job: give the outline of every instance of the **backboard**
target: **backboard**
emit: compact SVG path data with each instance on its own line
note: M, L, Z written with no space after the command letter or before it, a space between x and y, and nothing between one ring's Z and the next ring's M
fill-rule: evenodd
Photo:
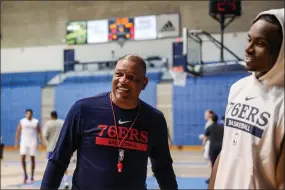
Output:
M202 59L202 40L198 35L194 35L199 31L193 30L188 30L187 28L183 28L182 38L183 42L183 55L185 58L186 63L185 67L185 71L195 76L200 76L201 74L201 65L203 64Z
M122 49L125 43L125 39L121 38L118 38L117 42Z
M185 71L192 75L197 76L201 76L219 74L224 72L228 72L245 71L245 69L243 65L244 63L241 58L240 58L232 51L224 45L223 46L224 51L227 51L235 60L228 61L214 60L213 59L213 63L208 64L204 63L202 59L203 55L203 42L205 41L213 43L219 50L222 46L221 42L220 42L207 32L202 30L188 30L187 28L183 28L183 37L182 35L183 43L183 55L185 58L186 63L185 64Z

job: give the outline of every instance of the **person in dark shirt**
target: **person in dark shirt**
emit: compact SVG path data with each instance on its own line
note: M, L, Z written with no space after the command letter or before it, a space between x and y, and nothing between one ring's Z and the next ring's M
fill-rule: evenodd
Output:
M70 109L60 134L59 139L48 163L45 171L41 185L41 190L50 189L58 189L60 185L63 175L69 164L73 152L77 150L77 165L73 175L72 186L73 190L82 189L86 190L103 189L147 189L146 184L148 158L150 158L153 173L156 178L161 189L178 189L176 178L172 165L173 161L170 152L168 144L168 134L166 121L163 114L143 101L139 99L140 92L144 90L148 82L146 75L146 63L141 57L134 55L126 55L118 60L114 73L112 83L112 91L99 94L95 96L79 100Z
M220 125L224 126L225 116L222 116L221 120L218 122Z
M223 124L219 124L218 121L218 116L215 114L214 113L211 117L212 123L206 130L204 135L205 137L205 142L208 138L210 140L211 144L210 143L209 155L211 162L213 168L216 159L220 153L220 152L222 148L223 137L224 129Z

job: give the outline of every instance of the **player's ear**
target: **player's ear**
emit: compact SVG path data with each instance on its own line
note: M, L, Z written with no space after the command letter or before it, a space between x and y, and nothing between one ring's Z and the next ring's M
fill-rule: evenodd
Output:
M148 77L145 77L143 83L143 89L142 87L143 91L147 85L149 80Z

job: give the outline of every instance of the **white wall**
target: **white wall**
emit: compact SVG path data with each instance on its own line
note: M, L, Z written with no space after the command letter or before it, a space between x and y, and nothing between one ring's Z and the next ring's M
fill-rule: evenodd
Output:
M44 71L63 70L63 46L45 46L44 47L40 47L18 48L11 48L1 49L1 73L18 72L40 71Z
M17 72L34 71L38 71L63 70L63 50L69 46L63 45L54 45L56 46L41 47L13 48L1 49L1 73ZM160 39L162 40L147 41L133 42L135 41L126 42L122 49L119 44L115 43L102 44L90 45L78 45L71 47L75 49L75 59L81 62L104 61L112 59L112 55L111 51L114 50L115 52L115 58L122 56L129 53L137 54L143 57L154 55L159 55L166 56L168 59L172 59L172 44L175 39Z
M44 71L63 70L63 50L68 47L65 45L55 45L53 46L19 48L13 48L1 49L1 73L19 72L38 71ZM158 55L167 57L171 63L172 61L172 44L176 39L162 39L158 40L137 42L133 41L126 42L122 49L117 43L89 45L81 45L70 47L75 49L75 59L81 62L103 61L112 59L111 51L114 50L116 58L129 53L137 54L143 57L154 55ZM243 59L243 52L246 41L246 37L247 33L230 33L224 35L225 45ZM203 61L215 61L219 60L220 54L220 50L209 41L205 41L203 44ZM225 60L230 60L235 59L226 53L225 54ZM220 41L220 35L212 35Z
M242 59L244 59L244 49L246 45L247 41L247 32L241 32L237 33L228 33L224 34L224 45ZM212 61L216 61L220 60L220 49L216 47L213 43L208 40L208 38L203 37L204 43L203 41L202 52L202 60L205 62ZM224 60L235 60L236 58L234 57L226 51L224 49ZM220 34L213 34L212 36L219 41L220 41Z
M139 56L145 57L155 55L159 55L167 57L168 59L172 59L172 43L176 40L174 39L158 39L160 40L140 41L127 41L121 49L118 43L99 44L95 45L74 46L76 60L80 60L82 62L100 61L104 61L112 59L112 56L111 51L114 50L115 52L115 58L117 58L129 53L136 54L141 55Z

